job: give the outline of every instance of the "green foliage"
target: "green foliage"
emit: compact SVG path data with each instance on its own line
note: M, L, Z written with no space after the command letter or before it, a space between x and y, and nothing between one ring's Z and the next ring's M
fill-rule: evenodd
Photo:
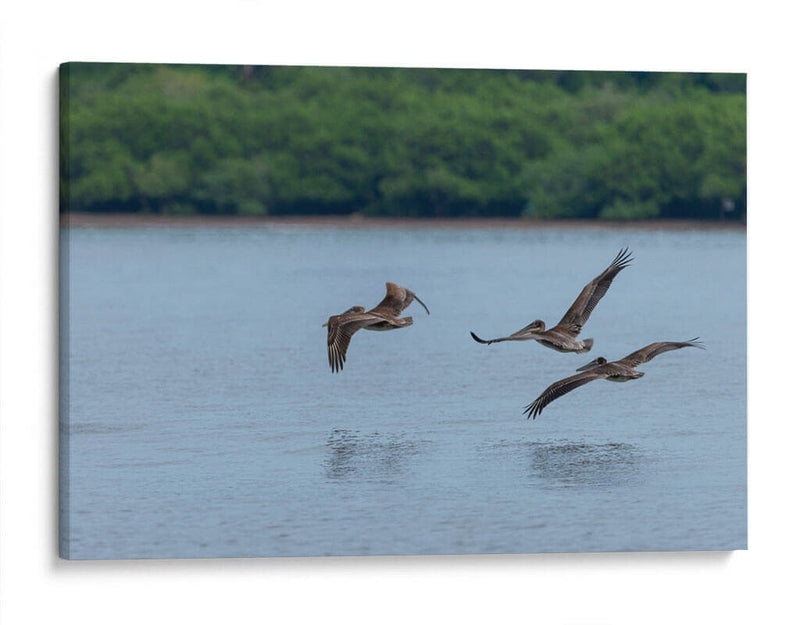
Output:
M269 170L265 159L261 157L246 159L238 157L224 157L200 174L195 188L189 192L192 199L207 212L225 214L267 215L272 195L268 176Z
M633 219L661 216L718 217L721 202L732 198L741 211L745 205L745 87L743 75L606 72L565 72L358 68L199 66L70 63L61 67L62 210L229 214L360 213L374 215L437 216L510 216Z
M600 211L599 216L602 219L617 220L632 220L653 218L659 216L659 207L655 200L650 200L634 202L627 201L617 198L611 205L607 205Z
M567 145L541 161L533 162L525 172L530 201L524 214L534 217L598 217L612 219L640 219L656 217L716 217L725 198L735 199L743 207L746 195L745 96L696 93L666 103L656 99L638 101L610 120L597 126L597 138L582 149Z

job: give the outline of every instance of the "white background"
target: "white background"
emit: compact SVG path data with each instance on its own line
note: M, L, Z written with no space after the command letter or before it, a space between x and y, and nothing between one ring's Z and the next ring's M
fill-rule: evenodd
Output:
M5 2L0 9L0 523L0 623L47 623L394 622L681 623L789 622L797 619L797 547L798 409L794 402L797 305L798 145L797 21L787 2L738 3L673 1L662 5L638 2L482 2L258 2L254 0L97 2L74 0L66 2ZM510 556L98 562L65 562L57 559L57 371L56 367L57 315L57 66L62 61L98 61L486 67L502 68L733 71L748 73L749 248L749 551L722 554L582 554Z

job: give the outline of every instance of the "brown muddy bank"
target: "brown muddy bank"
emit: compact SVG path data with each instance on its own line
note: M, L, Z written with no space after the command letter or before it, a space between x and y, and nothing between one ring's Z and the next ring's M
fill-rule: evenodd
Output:
M266 216L262 217L195 215L173 215L102 213L65 213L60 215L60 226L66 227L115 228L138 227L259 227L282 226L393 228L391 227L414 228L577 228L651 230L746 230L746 223L738 221L663 220L631 221L565 220L541 220L518 218L370 218L358 216Z

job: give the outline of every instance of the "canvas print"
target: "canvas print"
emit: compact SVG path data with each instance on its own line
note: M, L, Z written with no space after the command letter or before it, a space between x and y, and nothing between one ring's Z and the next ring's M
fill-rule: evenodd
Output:
M746 78L744 74L402 68L65 63L60 69L61 316L60 341L60 550L65 559L93 559L729 550L747 547L746 400Z

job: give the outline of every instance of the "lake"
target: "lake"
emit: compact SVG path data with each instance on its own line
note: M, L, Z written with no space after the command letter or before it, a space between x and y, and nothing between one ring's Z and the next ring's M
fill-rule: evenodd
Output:
M746 549L746 238L744 230L559 227L337 227L265 223L233 226L62 228L62 294L61 555L74 559L565 552ZM581 291L627 245L636 259L620 273L580 334L595 341L590 354L561 354L530 341L480 345L470 339L470 330L485 338L504 336L539 318L554 326ZM402 314L414 317L414 326L391 332L358 332L351 341L344 370L333 375L328 367L324 321L356 304L371 308L383 298L387 280L411 288L430 308L430 316L415 302ZM697 335L708 348L671 351L639 367L646 376L622 385L596 381L553 401L536 420L526 420L522 410L549 385L600 355L614 361L654 341L691 339Z

